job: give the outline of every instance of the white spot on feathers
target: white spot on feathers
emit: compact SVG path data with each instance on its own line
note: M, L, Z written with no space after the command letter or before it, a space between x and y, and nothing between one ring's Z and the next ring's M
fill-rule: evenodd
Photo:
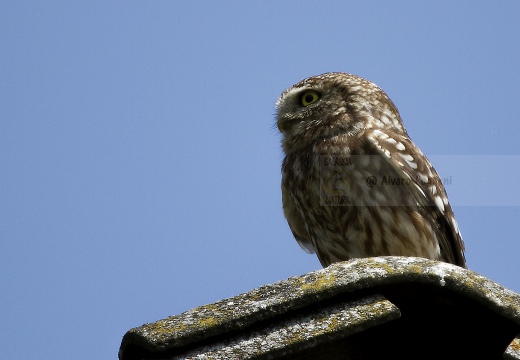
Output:
M412 156L408 154L399 154L407 163L412 169L417 169L417 164L412 161L414 160Z
M442 198L440 196L436 196L435 198L435 202L437 206L442 213L444 213L445 208L444 205Z

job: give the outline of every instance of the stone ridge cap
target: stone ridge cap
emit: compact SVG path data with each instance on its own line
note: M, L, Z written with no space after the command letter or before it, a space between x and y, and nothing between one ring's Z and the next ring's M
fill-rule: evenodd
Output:
M151 351L161 351L168 349L181 347L227 332L243 329L259 321L265 320L308 305L327 299L339 294L382 285L406 283L421 283L454 291L481 303L520 325L520 295L511 291L475 272L450 264L421 258L389 256L357 259L333 264L329 267L260 287L243 294L189 310L180 314L129 330L122 339L121 351L129 345L139 345Z

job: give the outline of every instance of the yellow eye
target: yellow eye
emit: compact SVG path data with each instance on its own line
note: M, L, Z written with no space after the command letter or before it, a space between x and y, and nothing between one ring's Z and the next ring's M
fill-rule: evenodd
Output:
M317 92L313 90L306 90L301 94L300 98L300 102L304 107L308 106L317 101L321 98L321 95Z

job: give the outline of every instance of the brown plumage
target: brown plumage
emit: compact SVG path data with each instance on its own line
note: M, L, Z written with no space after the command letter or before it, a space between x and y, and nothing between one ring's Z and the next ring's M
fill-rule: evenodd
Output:
M343 73L327 73L305 79L283 92L277 102L277 124L283 135L282 146L285 156L282 166L282 192L283 210L294 236L303 249L310 253L315 252L323 266L352 258L389 255L422 257L447 262L466 267L463 242L442 182L427 158L409 138L396 107L384 92L373 83L354 75Z

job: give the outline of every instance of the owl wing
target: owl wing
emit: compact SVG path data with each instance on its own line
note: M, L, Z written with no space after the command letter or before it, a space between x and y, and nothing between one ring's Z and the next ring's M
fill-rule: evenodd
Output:
M463 241L441 180L437 173L427 158L413 142L406 136L386 130L384 132L374 128L368 137L370 147L377 155L382 155L396 172L398 177L407 178L412 180L408 187L418 204L429 211L434 222L433 226L438 229L440 250L443 257L448 261L462 267L466 267Z
M315 250L310 239L309 233L307 229L305 219L301 215L301 211L299 210L300 204L293 199L289 190L285 187L282 181L282 201L284 214L288 222L290 228L295 238L302 249L306 252L310 254L315 253Z

